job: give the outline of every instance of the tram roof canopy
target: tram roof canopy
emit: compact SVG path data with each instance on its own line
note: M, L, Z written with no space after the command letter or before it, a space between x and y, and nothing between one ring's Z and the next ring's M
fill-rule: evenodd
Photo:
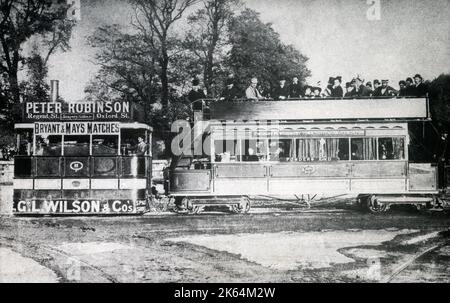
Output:
M428 107L428 100L425 98L385 98L381 99L314 99L271 101L224 101L210 102L210 120L268 120L313 121L348 120L389 120L393 119L398 120L426 120L430 118Z

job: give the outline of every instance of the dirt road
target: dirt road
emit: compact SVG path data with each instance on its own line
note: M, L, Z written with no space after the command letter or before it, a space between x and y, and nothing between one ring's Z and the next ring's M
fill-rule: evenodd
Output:
M450 215L443 213L421 213L408 209L394 210L387 214L379 216L364 213L345 201L331 205L308 209L277 205L255 208L248 215L238 215L219 212L207 212L193 216L168 214L134 217L48 217L26 218L6 217L0 218L0 282L26 281L65 282L415 282L450 282L450 242L449 237Z

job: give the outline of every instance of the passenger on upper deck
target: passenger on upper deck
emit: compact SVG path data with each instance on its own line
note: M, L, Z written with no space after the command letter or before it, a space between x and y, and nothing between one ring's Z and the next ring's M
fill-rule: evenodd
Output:
M286 83L286 81L283 77L281 80L280 78L279 84L275 88L272 93L272 97L277 100L283 100L288 98L289 94L289 88L285 85Z
M365 85L370 92L370 96L372 96L373 92L373 87L371 82L369 80Z
M364 82L359 76L357 77L352 79L351 83L354 88L353 89L350 95L352 97L366 97L370 96L370 90L362 83Z
M193 110L200 110L202 109L202 105L201 102L195 102L195 101L203 99L206 99L206 96L204 92L200 88L200 83L198 79L194 79L192 82L192 88L188 95L188 99L190 103L193 103Z
M258 89L257 90L258 81L256 77L255 77L251 79L251 83L249 87L246 89L245 94L247 99L253 100L257 101L264 98L260 93Z
M314 97L314 95L312 91L312 88L310 86L306 86L305 89L304 98L310 98Z
M313 93L311 97L314 98L323 98L321 97L321 93L322 89L319 87L314 87L313 89Z
M356 96L361 97L367 97L371 95L371 90L364 85L364 80L359 77L361 76L357 76L355 80L355 88L357 93Z
M373 82L373 91L374 91L380 87L381 85L380 81L377 79L376 78Z
M346 92L344 96L346 97L350 97L352 96L354 87L352 86L351 82L346 82Z
M414 95L413 90L414 92L414 84L413 86L414 82L413 79L410 77L409 77L405 80L406 84L406 89L405 87L406 93L405 91L407 97L408 96L412 96Z
M239 97L239 94L237 89L234 85L234 83L233 79L227 79L226 82L226 86L221 95L220 100L231 101Z
M341 76L337 76L337 77L333 79L333 85L331 89L331 94L330 96L334 98L342 98L344 95L343 90L341 86L342 81L342 77Z
M414 97L424 97L427 95L428 91L428 89L424 82L423 84L423 79L421 75L420 74L416 74L414 77L415 86L414 84L412 92Z
M373 93L374 98L375 97L379 97L384 96L382 97L391 96L396 96L398 92L394 89L388 85L389 81L390 80L381 80L382 84L380 88L379 86Z
M408 96L407 91L407 86L406 81L402 80L400 81L399 82L399 87L400 87L398 96L403 97Z
M289 89L289 98L300 98L303 92L303 90L302 86L299 82L298 77L293 77L293 81L290 86Z

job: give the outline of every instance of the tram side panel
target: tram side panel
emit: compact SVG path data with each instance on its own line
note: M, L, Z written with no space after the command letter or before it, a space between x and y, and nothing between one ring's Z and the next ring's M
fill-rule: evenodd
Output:
M15 157L14 202L13 208L15 214L124 214L141 213L145 211L147 206L146 199L146 192L151 179L151 157L106 157Z
M308 194L426 194L437 193L437 169L430 164L416 164L405 161L375 161L371 162L321 163L215 163L210 170L201 170L189 169L173 171L173 175L170 194L177 195L193 196L200 195L248 195L271 194L277 195Z

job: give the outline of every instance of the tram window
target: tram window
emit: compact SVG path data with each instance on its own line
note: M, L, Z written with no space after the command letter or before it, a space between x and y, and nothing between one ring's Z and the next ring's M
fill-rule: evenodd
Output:
M347 138L329 138L327 139L326 140L326 153L327 161L349 160L349 139Z
M95 155L117 155L118 153L118 136L110 135L108 136L93 136L92 141L92 154Z
M355 139L351 139L351 160L375 160L377 159L376 152L376 138L353 138Z
M61 156L61 150L62 136L56 135L51 135L49 136L36 136L36 150L35 155L38 156Z
M32 132L30 131L19 132L18 145L17 147L18 155L23 156L31 156L33 148L32 143L33 139L32 138Z
M270 140L269 143L269 160L272 161L292 161L294 158L292 146L293 140L291 139L282 139L278 140Z
M349 138L322 138L318 139L298 139L296 143L297 143L297 157L298 161L306 162L315 161L330 161L349 160Z
M238 156L239 152L238 147L238 141L236 140L215 140L214 142L215 154L215 162L237 162L238 160Z
M402 160L405 158L404 153L404 138L379 138L378 141L378 150L379 160Z
M121 155L127 156L130 155L144 155L142 151L144 151L145 155L148 155L150 149L149 147L148 140L146 137L146 131L142 129L121 129ZM139 138L143 138L141 142L139 142Z
M90 152L90 137L88 136L65 136L64 139L64 156L89 156Z
M267 141L265 140L243 140L242 147L242 160L245 162L249 162L266 161L267 159Z

